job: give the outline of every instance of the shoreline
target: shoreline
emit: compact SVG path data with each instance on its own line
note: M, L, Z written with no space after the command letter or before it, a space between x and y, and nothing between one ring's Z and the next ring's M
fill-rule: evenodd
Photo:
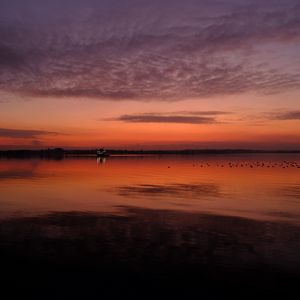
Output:
M144 156L153 155L222 155L245 154L300 154L300 150L263 150L241 149L196 149L174 150L120 150L108 149L107 152L112 156L133 156L140 155ZM79 157L96 157L96 149L84 150L74 150L58 148L50 149L30 150L26 149L18 150L0 150L0 157L9 158L28 158L32 157L49 158Z

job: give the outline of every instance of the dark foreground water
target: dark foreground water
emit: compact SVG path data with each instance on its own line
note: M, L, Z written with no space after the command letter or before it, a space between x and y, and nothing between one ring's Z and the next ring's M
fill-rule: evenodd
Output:
M300 265L300 155L268 155L210 156L185 156L109 157L105 162L90 158L82 158L59 160L0 160L0 240L1 292L7 300L13 297L35 299L102 299L126 297L139 299L163 297L167 299L178 296L182 298L219 299L229 298L270 299L279 296L284 299L297 299L299 295Z

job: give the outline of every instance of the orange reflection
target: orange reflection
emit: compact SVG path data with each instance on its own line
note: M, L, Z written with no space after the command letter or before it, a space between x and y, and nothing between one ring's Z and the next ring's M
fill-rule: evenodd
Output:
M0 160L0 181L1 197L0 201L2 216L19 212L33 214L51 211L91 211L114 212L125 206L146 208L202 212L262 219L279 219L299 223L300 209L299 203L300 189L300 180L299 155L257 155L221 156L155 156L109 157L106 163L99 164L95 158L83 158L75 159L69 158L60 161L48 160Z

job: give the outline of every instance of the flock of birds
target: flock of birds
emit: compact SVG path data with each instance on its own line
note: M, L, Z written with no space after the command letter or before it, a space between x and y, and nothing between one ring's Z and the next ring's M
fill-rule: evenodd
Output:
M300 170L300 165L298 162L294 161L287 161L277 162L267 161L263 162L258 161L254 162L238 162L218 163L205 163L193 164L193 167L199 166L201 168L214 166L224 168L222 167L237 168L284 168L282 169L291 168L299 168ZM170 168L170 166L167 167Z

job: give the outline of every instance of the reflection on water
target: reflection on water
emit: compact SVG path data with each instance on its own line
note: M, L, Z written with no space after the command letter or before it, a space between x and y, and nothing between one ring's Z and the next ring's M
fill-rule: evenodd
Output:
M296 224L300 224L300 182L299 155L266 155L206 156L157 156L109 157L105 164L105 158L87 158L67 159L58 161L50 160L0 160L0 187L1 191L0 206L0 217L20 214L39 214L51 211L75 211L114 212L120 211L119 206L128 206L152 209L174 210L211 213L215 214L236 216L254 219L286 221Z
M106 158L104 157L97 157L97 164L104 164L106 162Z
M255 221L236 217L221 216L169 211L163 211L132 208L124 208L125 215L113 215L97 213L61 212L47 214L40 216L15 218L1 221L0 237L1 241L5 240L9 248L13 244L20 253L28 252L30 256L37 258L39 256L47 261L65 263L88 261L92 264L105 264L112 261L121 263L129 268L141 268L146 264L150 268L157 268L157 265L176 266L191 268L198 266L224 267L228 264L237 268L250 268L256 265L262 265L281 270L297 270L300 266L300 240L298 227L283 223ZM55 244L62 243L61 247L66 249L52 247L51 243ZM30 238L30 243L24 243L25 238ZM290 247L285 246L291 241Z
M121 186L116 189L120 195L127 197L153 197L157 196L164 197L179 197L188 199L198 197L223 197L219 190L219 186L212 184L189 184L177 183L175 184L142 184L134 186Z
M221 156L160 156L138 157L109 157L106 162L95 158L80 158L57 161L47 160L0 160L0 262L6 276L7 286L19 284L21 293L29 292L44 298L55 299L53 291L59 295L58 299L92 297L96 293L104 297L147 294L165 293L166 298L178 294L185 297L195 294L208 298L220 298L226 293L255 297L258 292L266 297L280 293L284 299L296 289L300 274L300 182L299 155L257 155Z
M174 211L165 211L131 208L123 208L124 215L114 215L97 213L71 212L57 212L40 216L5 219L0 222L0 264L6 275L5 281L8 286L14 286L17 278L22 284L18 291L23 295L29 290L31 296L53 299L55 293L60 296L56 299L92 298L96 295L106 298L114 297L135 296L140 299L158 295L168 297L179 296L183 297L196 296L212 299L222 299L226 296L241 298L266 297L280 296L284 299L290 299L297 290L300 273L300 242L299 227L285 223L258 221L236 217L211 215Z

